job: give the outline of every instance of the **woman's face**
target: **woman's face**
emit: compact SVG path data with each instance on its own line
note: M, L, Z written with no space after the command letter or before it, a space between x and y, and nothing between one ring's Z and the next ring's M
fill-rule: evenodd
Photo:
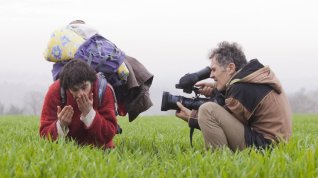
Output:
M91 91L92 85L90 81L85 81L81 83L74 86L69 89L70 92L74 98L75 99L76 99L80 96L84 94L86 94L88 96Z

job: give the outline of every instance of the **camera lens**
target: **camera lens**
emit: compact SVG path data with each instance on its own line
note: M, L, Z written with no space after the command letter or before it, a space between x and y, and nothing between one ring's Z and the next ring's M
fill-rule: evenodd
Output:
M193 109L198 110L199 107L204 103L208 101L211 101L207 98L188 98L181 96L176 96L172 95L168 92L163 92L162 98L161 111L174 110L179 110L179 108L176 103L179 102L181 102L185 107L189 109Z
M166 111L172 109L177 110L179 109L177 105L175 104L179 101L181 101L181 100L180 96L174 96L172 95L168 92L163 92L162 98L161 111Z

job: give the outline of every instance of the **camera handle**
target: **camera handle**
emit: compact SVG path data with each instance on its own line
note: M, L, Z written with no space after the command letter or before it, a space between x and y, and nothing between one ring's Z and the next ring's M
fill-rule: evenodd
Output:
M199 89L201 88L193 86L193 89L192 89L194 92L195 93L195 97L198 97L202 94L199 93Z

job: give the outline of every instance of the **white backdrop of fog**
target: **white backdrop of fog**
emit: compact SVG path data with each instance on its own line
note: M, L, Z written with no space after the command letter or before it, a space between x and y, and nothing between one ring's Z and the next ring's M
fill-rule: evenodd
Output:
M269 65L280 79L288 94L304 88L308 90L317 90L318 66L317 54L318 50L318 12L314 1L298 0L248 0L236 1L227 0L223 1L199 0L192 1L186 0L133 0L100 1L94 0L87 1L73 0L0 0L0 46L1 50L0 79L0 101L6 105L22 105L25 93L32 91L38 91L45 93L52 80L51 73L52 63L45 61L42 54L46 46L50 35L55 28L63 26L74 19L81 19L97 29L100 33L113 42L127 54L136 58L144 64L148 70L154 74L154 80L150 92L155 105L144 114L163 114L160 110L162 91L168 91L173 94L184 94L174 87L181 76L189 72L194 72L210 64L208 56L210 50L219 42L225 40L232 42L237 42L242 45L248 59L257 58L265 65Z

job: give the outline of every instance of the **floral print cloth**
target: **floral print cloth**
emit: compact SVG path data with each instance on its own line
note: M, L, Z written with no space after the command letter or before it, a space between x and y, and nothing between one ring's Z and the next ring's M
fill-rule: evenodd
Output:
M57 62L66 61L73 59L76 52L80 45L82 45L85 41L84 39L73 31L69 29L65 28L61 28L54 31L50 38L46 49L44 52L44 58L49 61L53 62Z

